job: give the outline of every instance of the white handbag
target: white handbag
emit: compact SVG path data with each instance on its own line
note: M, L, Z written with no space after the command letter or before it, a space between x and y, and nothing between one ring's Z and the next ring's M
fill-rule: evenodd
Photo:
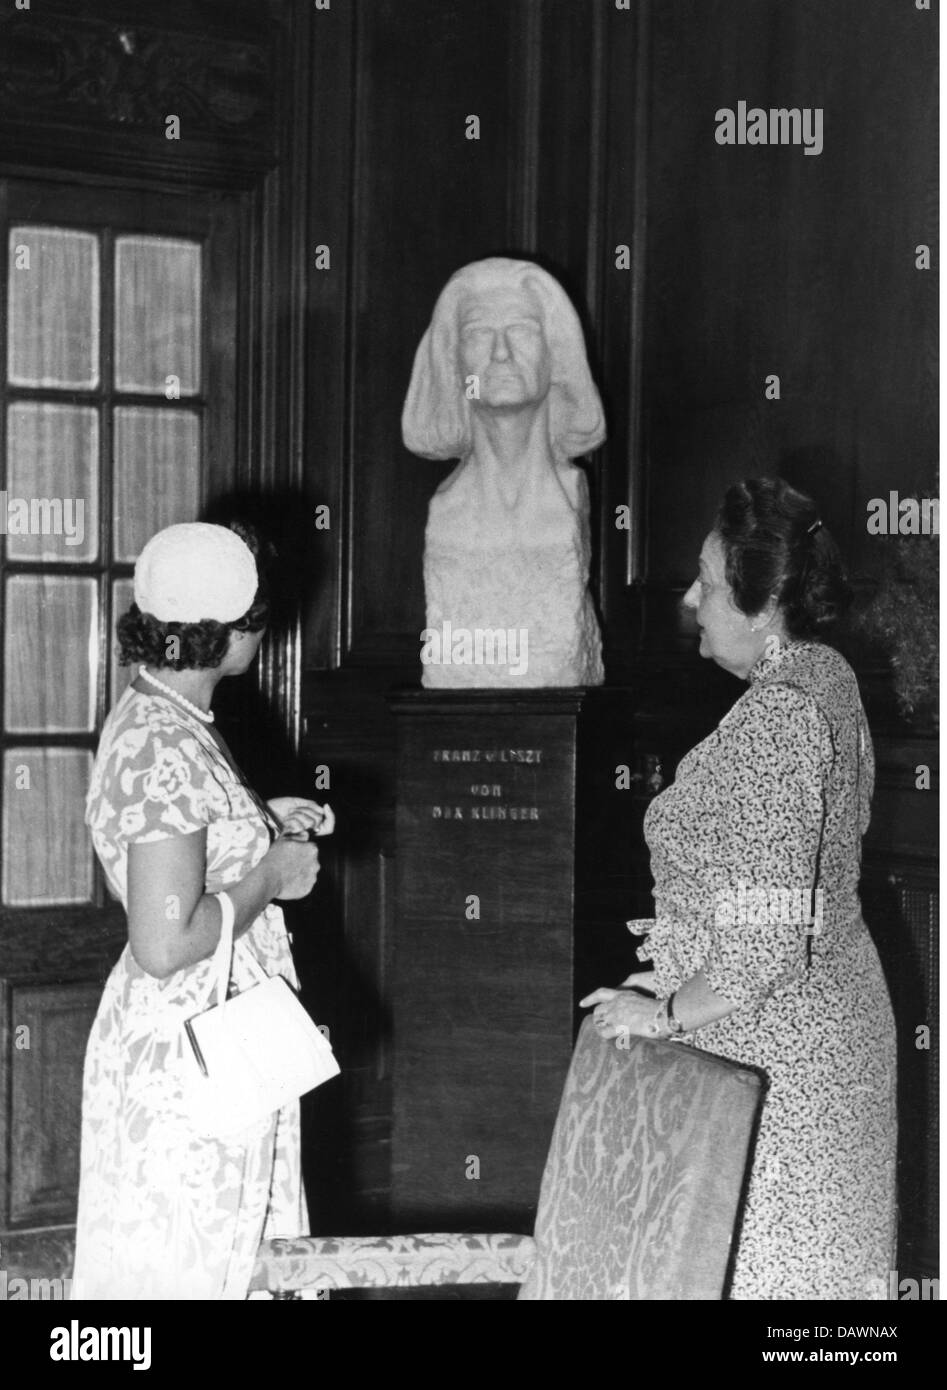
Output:
M227 997L233 951L234 906L227 893L218 893L222 916L220 941L213 957L208 999L216 992L216 1002L184 1023L183 1056L186 1106L193 1126L202 1137L217 1138L233 1135L260 1121L341 1072L329 1042L312 1021L287 981L280 976L268 976L249 949L242 955L257 983L232 998Z

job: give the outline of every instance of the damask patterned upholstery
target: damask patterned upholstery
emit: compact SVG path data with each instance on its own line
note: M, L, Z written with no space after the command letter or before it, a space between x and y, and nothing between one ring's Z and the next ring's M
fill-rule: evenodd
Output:
M521 1282L521 1300L720 1300L750 1143L761 1096L761 1081L755 1073L687 1046L638 1038L603 1043L588 1018L582 1026L565 1086L542 1185L534 1240L521 1235L433 1234L385 1237L272 1239L262 1245L251 1287L286 1296L293 1290Z
M522 1300L716 1300L722 1297L731 1240L761 1091L760 1077L736 1064L680 1044L633 1037L603 1044L589 1018L582 1026L564 1092L543 1179L535 1233L538 1257L518 1296Z
M446 1285L521 1283L534 1259L534 1243L530 1237L513 1235L426 1234L373 1237L273 1239L262 1246L249 1290L265 1289L275 1293L306 1288L411 1287Z

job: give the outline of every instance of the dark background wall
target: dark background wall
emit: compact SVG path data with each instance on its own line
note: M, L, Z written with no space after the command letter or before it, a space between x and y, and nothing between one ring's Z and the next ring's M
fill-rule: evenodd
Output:
M868 576L876 565L865 523L869 498L936 488L936 343L933 313L938 271L915 269L915 245L937 241L935 21L912 4L760 0L680 3L654 5L650 95L644 392L648 442L648 575L654 582L682 582L691 572L700 532L725 486L741 475L778 471L814 494L856 573ZM806 157L799 147L719 146L713 139L715 109L750 105L824 108L824 152ZM764 379L772 372L780 376L781 400L764 399Z

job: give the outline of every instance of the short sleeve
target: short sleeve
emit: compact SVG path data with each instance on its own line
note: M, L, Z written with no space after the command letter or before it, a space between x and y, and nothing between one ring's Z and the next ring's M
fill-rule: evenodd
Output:
M776 990L802 978L806 970L825 813L825 761L832 756L828 727L813 700L794 687L773 682L763 687L741 708L741 717L727 726L720 750L721 861L715 868L710 951L703 970L710 987L740 1009L758 1007Z
M169 723L156 727L140 726L128 730L115 742L106 781L103 789L117 816L116 837L125 843L147 843L179 835L191 834L206 827L209 821L207 788L209 772L205 757L193 735L185 728Z

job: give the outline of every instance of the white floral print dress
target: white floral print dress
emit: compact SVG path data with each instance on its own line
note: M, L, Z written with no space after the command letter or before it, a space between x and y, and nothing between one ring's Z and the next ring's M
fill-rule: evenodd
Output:
M182 1023L202 1008L209 992L210 957L161 981L140 969L126 945L106 984L87 1047L83 1085L80 1179L73 1297L79 1299L245 1299L259 1243L270 1236L296 1237L308 1231L301 1180L298 1102L227 1141L199 1138L188 1123L182 1076ZM99 744L85 816L111 889L127 908L127 845L207 830L206 892L213 894L239 882L264 855L272 842L266 809L240 780L203 724L171 700L128 688L107 718ZM297 984L282 912L271 903L235 945L231 993L252 985L245 954L250 951L265 970Z

